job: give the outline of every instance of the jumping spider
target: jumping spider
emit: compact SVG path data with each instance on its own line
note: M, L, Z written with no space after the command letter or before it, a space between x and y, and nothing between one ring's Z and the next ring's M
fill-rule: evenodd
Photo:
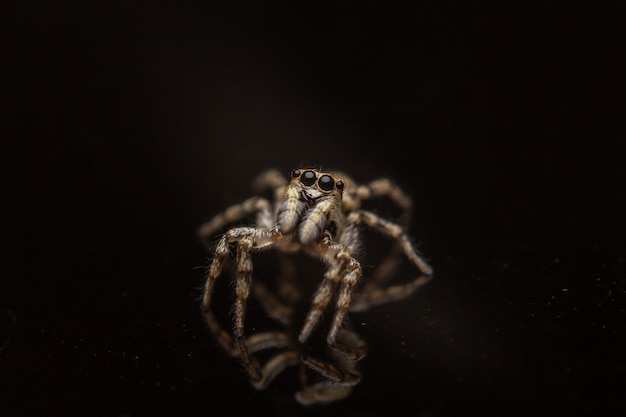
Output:
M293 169L288 180L275 170L270 170L258 176L254 183L258 192L270 189L274 195L273 203L259 195L229 208L201 226L197 233L209 246L213 235L222 228L256 213L256 225L229 228L217 241L204 288L202 310L208 326L222 346L233 356L240 357L252 385L258 389L265 389L287 366L300 365L302 388L295 397L302 404L333 401L346 397L362 377L356 364L367 353L367 345L350 327L345 314L349 311L363 311L373 306L407 297L431 278L433 270L415 249L402 226L360 208L363 200L379 197L387 197L401 208L407 223L412 201L395 185L387 179L380 179L360 186L342 173L329 173L310 168ZM285 273L275 293L262 282L252 280L252 252L274 248L281 253L303 252L324 261L326 269L303 323L298 325L297 340L286 328L291 324L293 310L300 296L295 276ZM395 242L388 255L355 292L363 273L361 263L353 256L361 242L360 229L363 225L380 232ZM215 282L221 274L226 261L232 257L234 249L235 291L232 333L224 329L212 312L211 303ZM284 330L268 331L245 338L244 327L247 301L251 292L269 316L286 326ZM307 342L328 305L333 299L335 304L326 338L328 359L322 359L303 354L299 346ZM406 283L390 285L386 282L396 272L398 257L403 254L421 272L418 277ZM261 367L255 353L269 348L282 349ZM306 375L307 368L322 377L320 382L309 384Z

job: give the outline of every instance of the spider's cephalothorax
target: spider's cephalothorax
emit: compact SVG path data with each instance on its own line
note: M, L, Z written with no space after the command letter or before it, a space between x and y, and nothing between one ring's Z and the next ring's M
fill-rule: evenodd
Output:
M345 175L302 168L292 171L288 180L273 169L262 174L253 182L259 192L269 188L274 191L274 202L261 197L253 197L226 210L200 227L198 234L208 244L219 229L252 214L256 214L256 225L230 228L222 235L214 248L214 255L207 274L202 303L203 313L208 325L224 348L232 355L240 357L252 383L257 389L263 389L287 366L300 365L302 389L296 395L298 402L305 404L338 400L348 395L362 377L356 363L366 355L367 345L347 324L346 315L348 311L363 311L373 306L407 297L430 279L433 270L414 248L403 227L360 208L362 200L386 196L403 210L403 220L408 223L412 202L395 184L383 178L364 185L357 185ZM302 325L295 324L299 330L294 335L290 330L294 324L293 312L300 297L300 290L287 259L283 267L285 273L279 277L276 293L262 282L252 280L252 252L272 247L282 252L300 251L322 259L327 266ZM231 248L235 248L235 295L232 333L224 329L210 309L214 285L231 253ZM365 278L363 284L355 291L362 274L361 265L354 255L361 242L358 230L361 225L377 230L395 242L386 259ZM244 327L247 300L252 292L269 316L284 326L283 330L263 332L245 338ZM334 311L326 335L327 359L311 357L301 349L320 322L321 314L334 301ZM388 285L388 280L396 272L397 258L403 255L421 272L417 277L402 284ZM254 353L271 348L281 351L261 366ZM305 369L311 370L321 378L321 382L309 383Z

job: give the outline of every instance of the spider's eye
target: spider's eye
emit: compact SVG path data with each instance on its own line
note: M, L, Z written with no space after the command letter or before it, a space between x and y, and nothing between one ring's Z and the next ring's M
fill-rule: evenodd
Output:
M344 183L340 180L336 182L336 186L338 190L342 191L344 187Z
M301 183L307 186L310 186L314 184L316 180L316 174L312 171L305 171L301 177Z
M334 185L334 180L328 175L322 175L319 179L318 184L321 189L325 191L329 191L333 189Z
M292 178L296 178L300 176L301 172L299 169L294 169L293 171L292 169L291 176Z

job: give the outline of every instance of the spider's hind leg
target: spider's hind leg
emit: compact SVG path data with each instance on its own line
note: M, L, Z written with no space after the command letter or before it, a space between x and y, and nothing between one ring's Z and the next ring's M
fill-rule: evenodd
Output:
M358 223L362 222L373 229L378 230L398 244L404 254L409 260L422 273L418 277L406 283L384 287L383 285L390 276L390 272L395 272L395 268L385 271L380 271L379 276L375 276L370 285L364 285L363 290L356 294L350 307L350 311L363 311L373 306L405 298L429 281L433 274L433 269L414 247L404 229L400 226L384 219L368 211L359 211L351 214L349 221Z
M399 223L405 226L409 224L411 217L411 212L413 205L411 198L407 195L404 192L399 186L388 179L383 178L373 181L366 185L360 185L354 189L352 198L355 198L360 201L369 200L384 197L388 198L397 205L401 212L399 216Z

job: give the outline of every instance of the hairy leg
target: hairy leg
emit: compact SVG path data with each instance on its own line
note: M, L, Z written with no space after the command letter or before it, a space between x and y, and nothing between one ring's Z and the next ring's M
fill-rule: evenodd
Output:
M381 218L373 213L365 211L358 211L353 213L349 217L349 222L354 222L363 223L372 228L379 231L388 237L395 240L402 249L404 254L414 266L416 266L421 273L418 277L406 283L384 287L381 285L385 280L378 279L373 280L373 285L365 286L363 290L359 292L351 306L351 311L362 311L372 306L377 305L407 297L431 279L433 274L432 268L414 247L404 229L400 226L394 223Z
M271 204L266 199L259 197L252 197L239 204L233 205L215 216L209 221L199 227L197 234L207 248L211 249L211 243L210 239L222 228L227 225L254 213L259 213L259 217L265 218L267 217L271 218ZM265 225L260 224L259 226L268 229L272 228Z
M350 304L351 294L361 275L361 267L359 262L350 255L351 246L345 246L334 242L327 236L318 244L322 256L329 265L323 279L314 296L310 311L307 315L302 329L299 336L300 343L306 342L319 322L322 313L333 298L335 289L339 286L336 303L335 312L332 319L331 326L327 334L327 343L332 349L353 360L358 360L364 356L365 351L361 349L355 349L338 341L337 336L341 330L347 312Z
M269 169L259 174L254 180L252 185L255 192L260 193L268 189L278 190L287 185L288 181L278 170L274 169Z
M410 224L413 204L411 199L398 185L387 179L378 179L366 185L360 185L354 190L360 200L365 200L383 197L387 197L399 207L401 211L398 222L401 226L406 227ZM365 283L362 290L366 292L370 289L382 286L388 279L394 275L397 270L399 257L403 252L402 246L398 241L394 241L389 250L389 252L386 256L370 275Z
M272 245L282 237L281 233L255 228L243 227L231 229L223 235L217 245L214 258L209 269L205 285L202 303L202 309L206 322L217 338L220 343L229 353L238 350L246 370L252 381L259 381L262 377L260 367L255 357L250 354L244 332L246 302L249 295L252 270L251 252L256 249L260 249ZM230 253L230 247L231 243L237 243L235 288L236 296L233 308L233 336L223 329L211 310L211 299L215 282L221 274L224 263Z

